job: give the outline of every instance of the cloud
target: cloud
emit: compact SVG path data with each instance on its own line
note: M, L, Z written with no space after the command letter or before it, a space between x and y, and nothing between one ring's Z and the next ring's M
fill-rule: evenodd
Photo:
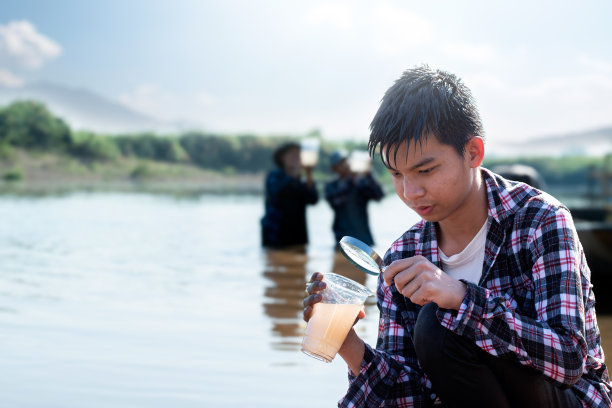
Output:
M414 45L430 43L435 34L435 30L433 25L426 19L410 12L387 4L388 5L379 5L374 8L364 23L363 27L370 27L375 47L380 51L391 54L400 52Z
M578 61L580 65L592 71L597 71L603 74L612 74L612 62L601 59L595 58L588 56L584 55L579 57Z
M304 15L304 20L307 24L323 30L330 29L347 35L354 40L360 42L377 53L388 54L393 54L404 51L415 45L430 43L434 34L434 25L427 19L399 7L388 4L369 4L365 7L356 7L354 2L340 1L324 2L312 5Z
M315 5L307 11L304 18L306 22L315 25L324 25L334 27L343 30L351 29L355 25L354 17L351 12L351 8L348 3L332 2L327 2Z
M200 92L195 95L195 99L197 103L203 106L209 106L214 104L215 100L213 96L208 93L204 92Z
M27 21L24 20L20 21L12 21L5 25L0 25L0 63L21 68L34 69L38 69L48 60L58 57L62 52L62 47L54 41L38 32L35 26Z
M470 61L473 63L484 63L492 61L495 56L495 50L490 44L481 44L461 43L455 42L442 45L441 48L444 53L450 57L459 58Z
M9 70L0 68L0 85L13 88L22 86L24 83L23 79L15 75Z

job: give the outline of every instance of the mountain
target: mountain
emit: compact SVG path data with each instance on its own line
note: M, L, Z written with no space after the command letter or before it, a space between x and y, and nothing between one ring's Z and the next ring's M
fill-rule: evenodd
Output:
M530 139L523 139L507 142L498 142L491 146L491 156L508 156L512 157L521 156L570 156L574 155L597 156L601 156L612 153L612 127L604 127L604 128L539 137L535 137Z
M162 132L175 132L184 126L159 120L133 110L86 89L65 86L48 82L35 82L19 88L8 88L0 86L0 105L5 105L19 99L35 100L44 103L51 112L65 120L74 129L83 129L97 132L118 133L130 133L147 131Z

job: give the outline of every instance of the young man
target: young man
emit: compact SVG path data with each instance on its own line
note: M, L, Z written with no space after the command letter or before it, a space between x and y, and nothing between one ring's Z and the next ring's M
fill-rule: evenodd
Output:
M549 195L522 183L509 181L481 167L484 153L483 132L479 116L469 90L452 74L421 67L406 71L386 93L371 126L370 153L379 147L382 160L389 169L397 195L423 218L391 245L384 258L386 269L379 279L377 291L380 325L376 350L364 343L352 329L338 353L348 363L350 386L339 407L427 407L439 398L445 407L611 407L611 385L605 363L596 319L590 273L568 209ZM314 274L304 304L304 319L308 320L324 286L320 274Z
M330 164L332 170L338 177L325 185L325 197L335 213L332 227L337 243L346 235L359 239L370 246L374 243L369 224L367 205L370 200L379 201L384 195L382 188L369 172L362 174L356 174L352 172L348 162L346 153L342 151L335 151L330 157Z
M303 167L300 158L300 144L289 142L280 146L274 153L274 161L277 168L268 173L265 183L265 213L261 221L262 243L263 247L273 247L278 248L308 244L308 237L306 219L306 206L314 204L318 201L318 194L312 174L312 167ZM306 174L306 181L301 181L301 173L303 169Z

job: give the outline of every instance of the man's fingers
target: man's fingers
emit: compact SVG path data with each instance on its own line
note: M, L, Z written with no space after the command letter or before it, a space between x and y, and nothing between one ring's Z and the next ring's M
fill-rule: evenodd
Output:
M304 308L303 315L303 320L307 322L308 322L312 314L313 308L312 306L307 306Z
M319 272L316 272L312 274L309 282L321 281L323 278L323 274Z
M309 296L308 296L303 300L303 304L304 308L309 307L307 306L312 306L316 303L320 302L322 299L322 295L318 294L314 294Z
M307 289L306 289L309 295L312 295L317 294L321 292L326 288L326 284L320 281L316 281L308 285Z
M358 314L358 319L363 319L366 315L365 310L365 306L363 306L360 310Z
M391 286L394 280L395 276L404 270L409 268L417 261L416 257L407 258L394 261L386 267L383 273L383 278L387 286Z
M410 298L417 292L422 290L423 286L427 283L427 276L424 274L419 274L411 280L407 282L402 286L398 287L398 291L405 297ZM396 284L397 286L397 281Z

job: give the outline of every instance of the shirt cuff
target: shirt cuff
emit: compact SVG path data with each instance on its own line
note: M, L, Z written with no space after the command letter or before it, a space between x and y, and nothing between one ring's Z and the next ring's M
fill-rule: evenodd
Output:
M439 309L437 316L442 326L460 335L462 335L467 328L477 326L482 318L489 292L488 290L468 281L460 280L466 284L466 293L458 311L457 310Z
M371 346L364 342L365 349L364 352L364 356L360 367L360 371L357 376L353 375L352 371L348 368L349 380L351 384L358 376L363 374L367 371L375 357L375 354Z

